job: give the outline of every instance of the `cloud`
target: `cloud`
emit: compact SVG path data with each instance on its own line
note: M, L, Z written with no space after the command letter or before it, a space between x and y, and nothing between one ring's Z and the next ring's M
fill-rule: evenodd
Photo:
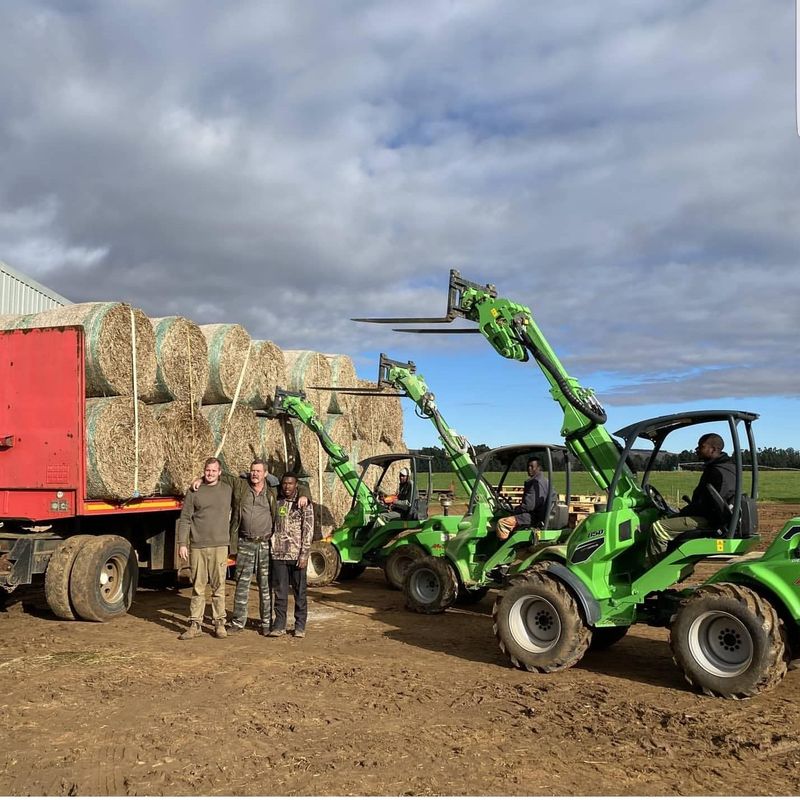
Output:
M616 3L444 2L302 4L118 2L59 3L30 0L0 6L0 22L7 34L0 61L0 257L74 299L127 299L154 316L179 312L203 321L239 321L255 336L273 338L286 347L320 347L354 353L392 348L394 333L349 323L350 316L441 315L449 267L459 267L467 278L496 283L501 294L527 304L570 371L606 375L608 396L645 403L669 391L687 398L759 393L798 396L797 364L798 142L794 134L792 10L776 0L756 5L739 0ZM461 349L468 337L414 338L415 349Z

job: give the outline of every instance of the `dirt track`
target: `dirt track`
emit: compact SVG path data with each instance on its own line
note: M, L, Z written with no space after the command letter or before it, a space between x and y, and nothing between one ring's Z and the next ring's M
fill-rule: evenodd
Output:
M631 794L796 795L800 768L800 669L790 673L777 690L747 702L716 701L692 693L671 661L666 631L639 626L609 651L589 654L576 669L553 675L531 675L510 668L499 653L491 629L492 592L480 605L428 618L404 612L401 595L386 588L381 572L369 570L358 581L311 591L308 638L263 639L254 629L221 642L208 635L187 643L176 640L188 611L188 591L139 591L131 615L107 625L61 622L49 615L36 591L12 595L0 619L3 648L0 660L0 794L227 794L471 794L476 795ZM800 506L762 509L762 531L773 531Z

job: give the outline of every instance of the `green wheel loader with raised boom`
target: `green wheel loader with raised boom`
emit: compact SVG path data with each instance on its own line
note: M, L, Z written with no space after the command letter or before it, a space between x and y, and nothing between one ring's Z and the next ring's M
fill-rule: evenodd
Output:
M494 286L470 283L451 271L446 317L363 321L449 323L459 317L472 321L502 357L523 362L533 359L544 374L565 416L561 432L569 448L607 493L607 503L583 520L562 544L541 548L514 563L506 576L507 586L493 606L494 629L501 649L517 667L548 673L577 664L593 641L606 646L621 638L632 624L639 622L670 627L673 656L689 682L708 694L746 698L780 682L800 639L800 518L791 519L761 558L734 561L697 588L677 589L702 559L739 557L757 544L757 450L751 425L758 415L739 411L701 411L670 415L637 423L617 432L624 441L622 447L605 429L606 414L592 393L568 375L535 323L529 308L498 296ZM662 558L651 565L646 560L647 539L653 522L674 512L649 478L668 433L691 426L727 425L736 469L735 492L728 502L717 495L720 524L712 530L694 531L676 539ZM652 443L653 451L640 484L627 463L634 443L639 437ZM744 428L752 460L749 492L745 490L740 428ZM466 540L475 533L475 526L464 531Z

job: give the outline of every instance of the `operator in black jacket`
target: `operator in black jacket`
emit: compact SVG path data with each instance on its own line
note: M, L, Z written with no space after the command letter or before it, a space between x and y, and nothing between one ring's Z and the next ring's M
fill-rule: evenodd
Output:
M522 502L514 508L514 515L501 518L497 521L497 536L502 541L506 540L517 527L543 527L550 491L549 480L541 473L541 463L538 457L528 458L527 471L529 477L524 484Z
M663 518L654 523L648 543L647 559L650 566L663 556L670 542L684 532L696 530L716 530L724 521L720 515L719 507L709 491L709 486L713 486L728 505L734 501L736 487L736 468L734 462L723 452L724 442L718 434L709 433L700 437L696 450L697 455L705 464L702 475L688 505L679 511L677 515Z

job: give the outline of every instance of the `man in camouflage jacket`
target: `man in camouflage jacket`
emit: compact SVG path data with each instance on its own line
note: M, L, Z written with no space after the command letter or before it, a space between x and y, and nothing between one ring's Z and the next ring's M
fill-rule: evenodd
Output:
M310 503L304 507L299 506L298 482L295 473L286 473L281 481L272 541L272 581L275 594L275 615L270 636L275 637L284 635L286 631L288 596L290 585L293 592L295 604L295 618L294 637L304 638L307 618L307 604L306 591L307 587L306 570L314 528L313 507Z

